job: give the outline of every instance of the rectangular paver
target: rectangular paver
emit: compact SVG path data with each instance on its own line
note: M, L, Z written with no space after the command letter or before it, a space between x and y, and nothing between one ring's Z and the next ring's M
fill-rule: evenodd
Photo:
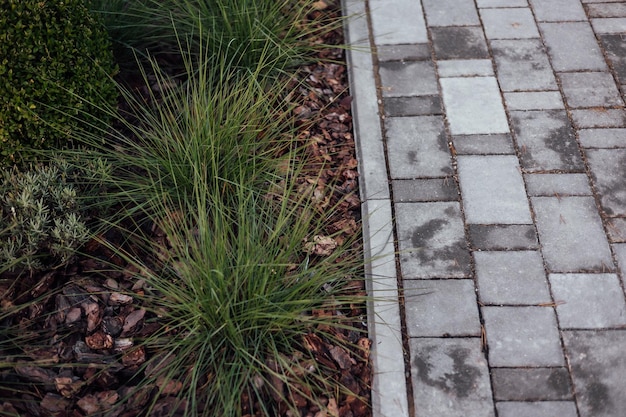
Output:
M626 17L621 17L617 18L609 18L591 19L592 25L595 32L599 34L617 34L624 33L626 26Z
M616 274L550 274L549 278L557 307L556 307L561 329L575 328L580 329L606 328L626 325L626 305L619 278Z
M547 110L545 111L514 111L510 112L512 122L516 135L518 145L520 149L521 163L525 170L532 171L557 170L582 171L584 167L581 155L576 141L575 134L565 110Z
M498 401L533 401L548 400L555 401L572 399L572 387L568 370L564 367L553 367L549 368L491 368L494 393L494 398Z
M385 116L401 116L436 115L442 114L441 98L437 95L427 95L425 96L393 97L388 97L383 99Z
M477 224L528 224L532 223L530 212L518 161L515 156L501 155L480 156L462 155L457 158L459 178L465 213L467 222Z
M540 39L518 39L514 40L495 40L491 42L492 49L498 72L497 76L503 91L540 90L558 90L558 86L546 51Z
M370 0L369 4L375 45L392 44L404 44L427 43L428 39L426 30L426 26L421 5L421 2L409 0L394 0L392 5L389 0Z
M435 54L439 60L454 59L489 59L489 54L485 38L481 26L464 26L462 27L436 27L430 28Z
M612 75L607 72L582 72L580 73L561 73L559 76L568 106L572 108L599 107L604 107L623 106L623 102Z
M626 330L610 330L606 331L563 331L563 337L566 349L572 369L573 380L576 387L576 398L580 412L580 417L623 417L626 406L626 397L624 393L624 375L626 375L626 355L624 355L624 346L626 346Z
M608 128L606 129L582 129L578 131L580 143L584 148L622 148L626 147L626 128Z
M594 34L588 22L561 22L557 23L539 23L539 27L543 35L544 41L547 46L549 55L551 56L554 69L559 72L565 71L592 70L606 71L607 67ZM585 51L584 59L580 56L580 51Z
M626 215L626 149L588 149L586 152L592 175L592 180L599 194L602 208L607 215L622 216Z
M479 25L480 23L473 0L424 0L422 1L429 27L442 26L464 26Z
M626 112L622 109L593 108L595 109L577 109L571 110L572 118L575 126L580 129L589 128L600 128L605 127L609 128L614 127L626 127Z
M511 39L534 38L539 38L539 33L532 13L529 8L495 8L493 9L480 9L480 13L485 31L486 37L491 40L494 39Z
M472 77L470 78L442 78L440 81L451 133L455 135L464 134L476 134L509 133L509 128L497 82L494 77Z
M379 68L381 83L381 89L384 97L412 96L419 95L434 95L438 94L438 88L433 64L428 61L391 61L389 62L381 62Z
M416 278L459 278L468 277L471 272L470 266L471 260L466 241L463 222L461 217L460 204L456 202L427 202L423 203L396 203L396 225L398 232L399 255L402 275L405 279Z
M408 179L428 177L440 177L452 174L451 157L448 149L442 116L415 116L413 117L391 117L386 119L386 130L388 157L390 161L390 172L393 179L403 178Z
M399 61L408 61L431 60L431 53L429 45L426 43L419 43L417 44L404 44L378 45L376 48L376 56L380 62Z
M588 4L587 8L589 15L589 17L594 18L619 17L626 17L626 3L621 2L619 3Z
M563 366L565 364L554 310L549 307L483 307L482 310L489 347L489 360L490 366L513 367Z
M450 280L404 280L404 302L407 332L410 337L480 336L481 330L476 297L473 280L467 279L454 279Z
M432 338L410 339L411 370L413 385L414 402L418 416L457 417L494 417L495 413L489 379L489 372L486 361L482 353L479 338L448 339Z
M463 154L473 155L504 154L515 154L512 138L510 134L489 134L485 135L457 135L452 137L452 140L455 152L460 155Z
M564 104L560 92L556 91L534 91L530 92L512 92L504 93L506 107L510 110L541 110L564 109Z
M623 34L600 34L598 36L605 51L608 59L614 72L616 73L622 84L626 83L626 44L623 38Z
M493 76L494 74L492 61L489 59L460 59L458 60L443 60L437 62L437 72L440 77L450 77L473 76Z
M436 178L409 180L394 180L392 183L394 202L417 202L440 201L459 201L459 194L457 185L453 178L447 177L445 178Z
M551 297L541 255L538 251L475 251L474 256L479 295L481 303L486 304L533 305L551 302Z
M574 401L551 401L549 402L500 402L496 404L499 417L578 417L576 406Z
M469 224L469 235L472 249L479 250L515 250L538 249L539 245L536 231L534 225L491 225Z
M542 246L542 250L549 272L568 272L592 270L597 271L608 271L612 266L612 259L606 236L603 229L601 220L596 208L595 201L592 197L531 197L537 226Z
M526 174L524 177L526 182L527 190L529 196L580 196L587 195L591 197L592 193L587 175L583 173L568 173L551 174Z
M586 15L581 3L577 1L567 0L529 0L533 10L536 19L541 22L570 21L576 21L587 20Z
M477 0L477 4L479 8L498 7L524 7L528 6L527 0Z

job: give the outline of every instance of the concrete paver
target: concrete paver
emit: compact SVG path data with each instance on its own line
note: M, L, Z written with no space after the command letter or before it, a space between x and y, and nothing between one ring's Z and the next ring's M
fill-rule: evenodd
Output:
M373 366L372 407L374 417L442 416L447 417L624 417L626 381L626 302L624 290L626 271L626 76L626 10L624 0L343 0L346 15L363 16L347 23L348 39L357 48L347 51L363 205L367 288L374 297L368 311Z

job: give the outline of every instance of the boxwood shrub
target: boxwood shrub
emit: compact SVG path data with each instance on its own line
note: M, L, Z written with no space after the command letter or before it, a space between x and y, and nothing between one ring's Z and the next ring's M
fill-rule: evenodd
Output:
M30 149L46 149L67 147L70 133L76 129L86 129L91 131L108 122L103 112L97 110L105 103L114 104L118 93L112 77L116 70L107 32L95 17L90 14L83 0L0 0L0 96L0 166L5 166L28 159Z

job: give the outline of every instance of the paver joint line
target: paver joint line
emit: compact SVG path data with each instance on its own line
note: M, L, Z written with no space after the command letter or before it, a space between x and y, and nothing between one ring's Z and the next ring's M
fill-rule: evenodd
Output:
M343 0L345 14L366 14L366 18L347 21L348 39L378 51L377 58L357 49L348 51L361 189L366 255L381 254L367 265L368 291L386 295L369 306L374 374L372 397L374 417L549 417L624 417L626 381L626 281L626 56L626 3L620 0ZM409 348L410 364L405 370L403 347Z

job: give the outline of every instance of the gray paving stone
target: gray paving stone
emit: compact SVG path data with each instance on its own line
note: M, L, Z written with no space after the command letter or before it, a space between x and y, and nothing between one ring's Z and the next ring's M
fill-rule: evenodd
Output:
M606 214L618 216L626 215L626 149L588 149L586 153L592 176L592 180L600 196L601 204L603 210Z
M553 401L547 402L502 402L496 403L499 417L578 417L576 406L574 401Z
M556 91L538 91L534 92L512 92L504 93L505 102L508 109L512 111L517 110L549 110L564 109L564 104L560 92Z
M477 0L477 4L479 8L496 7L524 7L528 6L527 0Z
M428 44L423 43L421 44L411 44L389 45L381 45L376 47L376 55L380 62L397 61L406 61L429 60L431 59L431 52Z
M553 401L564 400L569 400L573 398L570 377L567 369L563 367L554 367L552 368L492 368L491 372L494 392L494 397L496 401L544 401L549 400ZM560 416L559 413L554 416Z
M486 361L481 351L479 338L448 339L418 338L410 340L411 358L411 371L413 383L414 402L420 416L455 417L494 417L495 413L489 381L489 372Z
M575 125L578 129L600 127L626 127L626 112L622 109L616 109L596 108L598 109L583 110L579 109L571 110L572 119Z
M587 20L587 17L581 3L569 0L529 0L530 3L534 12L535 17L538 22L551 22L574 21L580 21Z
M493 76L494 74L492 61L489 59L468 59L464 60L443 60L437 62L437 72L440 77L480 76Z
M482 311L489 348L489 362L491 367L518 367L561 366L565 364L554 310L549 307L483 307Z
M470 265L471 259L467 246L459 202L425 202L423 203L396 203L396 223L399 239L398 243L400 251L399 255L402 275L405 279L416 278L458 278L469 277L471 273Z
M412 96L410 97L389 97L383 99L384 109L385 115L393 117L400 116L438 115L442 114L442 108L440 96Z
M609 247L593 197L531 197L532 202L535 213L535 219L548 271L553 272L596 271L608 271L612 264L612 260Z
M593 107L602 107L623 106L623 101L613 79L612 75L607 72L584 72L580 73L561 73L559 76L567 103L570 108Z
M613 70L621 81L621 83L626 83L626 42L622 34L602 34L598 36L609 60Z
M406 319L406 326L409 337L480 336L481 328L473 279L453 279L451 280L404 280L404 303Z
M534 38L539 38L539 33L530 8L500 8L486 9L480 9L480 13L485 31L487 39L511 39Z
M443 26L463 26L480 25L480 21L473 0L423 0L423 7L425 11L428 27Z
M550 274L549 278L555 301L557 305L556 309L561 329L583 329L606 328L626 325L626 304L618 276L614 274Z
M621 274L622 280L622 285L626 284L626 243L616 243L612 245L612 246L617 262L619 270Z
M607 66L598 45L594 34L588 22L561 22L557 23L539 23L539 27L542 34L552 60L553 66L556 72L585 70L592 70L607 71ZM580 56L580 51L585 51L584 59Z
M626 330L608 330L606 331L563 331L563 338L572 369L573 379L576 389L578 406L580 413L580 417L623 417L626 406L626 397L624 393L624 384L626 372L626 356L623 349L626 345Z
M416 95L438 95L438 88L433 63L426 61L392 61L390 62L381 62L379 68L381 83L383 97L413 96Z
M485 38L481 27L434 27L430 29L432 36L433 45L436 55L439 60L452 59L488 59L489 55Z
M592 195L591 189L587 175L583 173L561 173L559 174L526 174L524 177L526 182L527 192L529 196L575 196Z
M559 170L582 171L584 167L581 155L576 140L574 131L565 111L561 110L547 110L545 111L511 111L510 115L520 151L521 163L525 170L530 171Z
M503 91L536 90L558 90L558 86L546 51L540 39L519 39L515 40L495 40L490 42L497 68L497 76Z
M469 225L469 235L472 249L477 250L512 250L539 249L538 239L534 225Z
M461 135L453 136L452 141L457 154L481 155L496 154L515 154L512 139L510 134L492 134L488 135Z
M591 21L594 31L599 34L617 34L624 33L626 29L626 18L622 17L617 18L603 18L591 19Z
M626 147L626 128L610 128L606 129L582 129L578 131L580 144L586 148L605 148Z
M459 201L459 194L456 182L450 177L444 178L421 179L413 180L394 180L392 183L394 202L417 202L440 201Z
M622 0L581 0L581 1L583 4L588 3L586 4L597 3L613 3L617 2L618 3L624 1Z
M587 7L588 14L590 18L622 17L626 17L626 3L619 2L621 3L611 3L593 4L589 4Z
M509 133L508 123L495 77L473 77L471 78L441 78L440 82L451 134L453 135L476 134Z
M534 305L542 303L549 303L551 299L548 284L543 266L543 259L538 251L498 251L494 252L482 251L475 251L474 255L477 280L480 300L482 304L515 305Z
M427 43L428 39L421 3L409 0L394 0L394 5L390 8L388 0L370 0L369 6L375 45L394 44L404 44Z
M442 116L414 116L412 117L391 117L386 119L386 130L388 157L391 162L389 168L392 179L408 179L430 177L440 177L452 174L451 159L445 134Z
M479 156L469 155L457 156L459 180L467 223L474 224L531 224L532 221L522 178L516 156L501 155Z
M626 242L626 218L614 217L616 218L606 218L606 227L607 233L609 237L610 242L617 243Z

